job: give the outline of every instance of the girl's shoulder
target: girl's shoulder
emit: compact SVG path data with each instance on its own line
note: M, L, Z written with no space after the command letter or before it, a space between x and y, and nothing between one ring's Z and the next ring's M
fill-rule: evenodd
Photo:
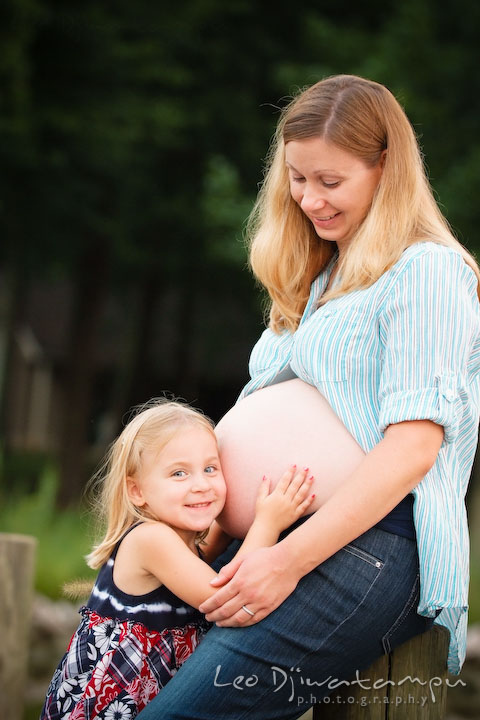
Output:
M177 567L178 559L184 557L184 553L191 553L187 546L174 529L159 521L152 520L139 523L131 529L120 544L115 560L114 581L123 591L135 595L143 594L151 591L165 583L165 575L172 566Z
M132 527L124 536L121 542L123 546L127 546L139 549L145 546L149 546L151 542L155 541L157 543L162 541L167 542L173 542L180 539L175 530L164 523L160 521L152 520L145 520Z

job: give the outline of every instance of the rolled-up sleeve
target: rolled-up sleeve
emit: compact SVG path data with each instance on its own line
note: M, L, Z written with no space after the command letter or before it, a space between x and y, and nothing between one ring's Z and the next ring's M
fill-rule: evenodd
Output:
M414 258L402 271L393 283L384 303L379 317L381 338L384 349L379 396L380 408L379 420L382 433L391 424L411 420L428 419L444 427L445 443L452 442L457 436L464 410L469 360L471 356L474 339L478 334L478 301L476 291L476 277L459 253L441 246L433 246L432 250Z

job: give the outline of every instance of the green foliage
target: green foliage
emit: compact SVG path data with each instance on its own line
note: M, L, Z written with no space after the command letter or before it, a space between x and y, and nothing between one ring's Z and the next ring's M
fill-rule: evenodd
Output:
M242 196L237 168L223 156L212 156L209 160L204 183L203 210L205 219L206 241L206 256L213 261L220 261L234 267L246 262L247 256L241 233L242 225L250 210L253 200Z
M0 512L0 532L27 534L36 537L38 541L36 560L35 586L37 591L53 598L62 597L62 587L64 583L77 578L91 578L96 574L88 568L83 557L91 549L92 539L91 522L84 508L58 511L55 507L55 500L58 480L55 471L50 466L43 474L37 491L3 503Z

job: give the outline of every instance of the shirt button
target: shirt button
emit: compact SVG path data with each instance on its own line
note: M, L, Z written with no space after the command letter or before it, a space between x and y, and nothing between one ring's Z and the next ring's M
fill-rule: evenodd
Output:
M447 401L453 401L455 397L453 392L451 391L447 391L445 394L445 399L446 397Z

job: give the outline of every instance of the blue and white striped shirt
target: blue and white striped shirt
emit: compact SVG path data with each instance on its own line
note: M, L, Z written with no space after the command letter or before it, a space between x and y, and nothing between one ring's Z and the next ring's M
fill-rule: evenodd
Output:
M427 419L444 426L444 441L434 466L414 491L414 515L420 563L421 591L418 613L432 617L441 609L436 621L450 629L451 637L448 665L451 672L458 673L465 657L468 600L469 542L464 499L476 448L480 407L480 311L475 274L455 250L430 242L422 242L406 249L397 263L370 287L333 299L318 307L318 302L328 283L334 261L313 281L309 299L296 333L286 331L278 335L266 329L250 355L251 380L242 391L241 397L268 385L289 365L298 377L317 387L364 450L368 452L380 441L388 425L408 420Z

